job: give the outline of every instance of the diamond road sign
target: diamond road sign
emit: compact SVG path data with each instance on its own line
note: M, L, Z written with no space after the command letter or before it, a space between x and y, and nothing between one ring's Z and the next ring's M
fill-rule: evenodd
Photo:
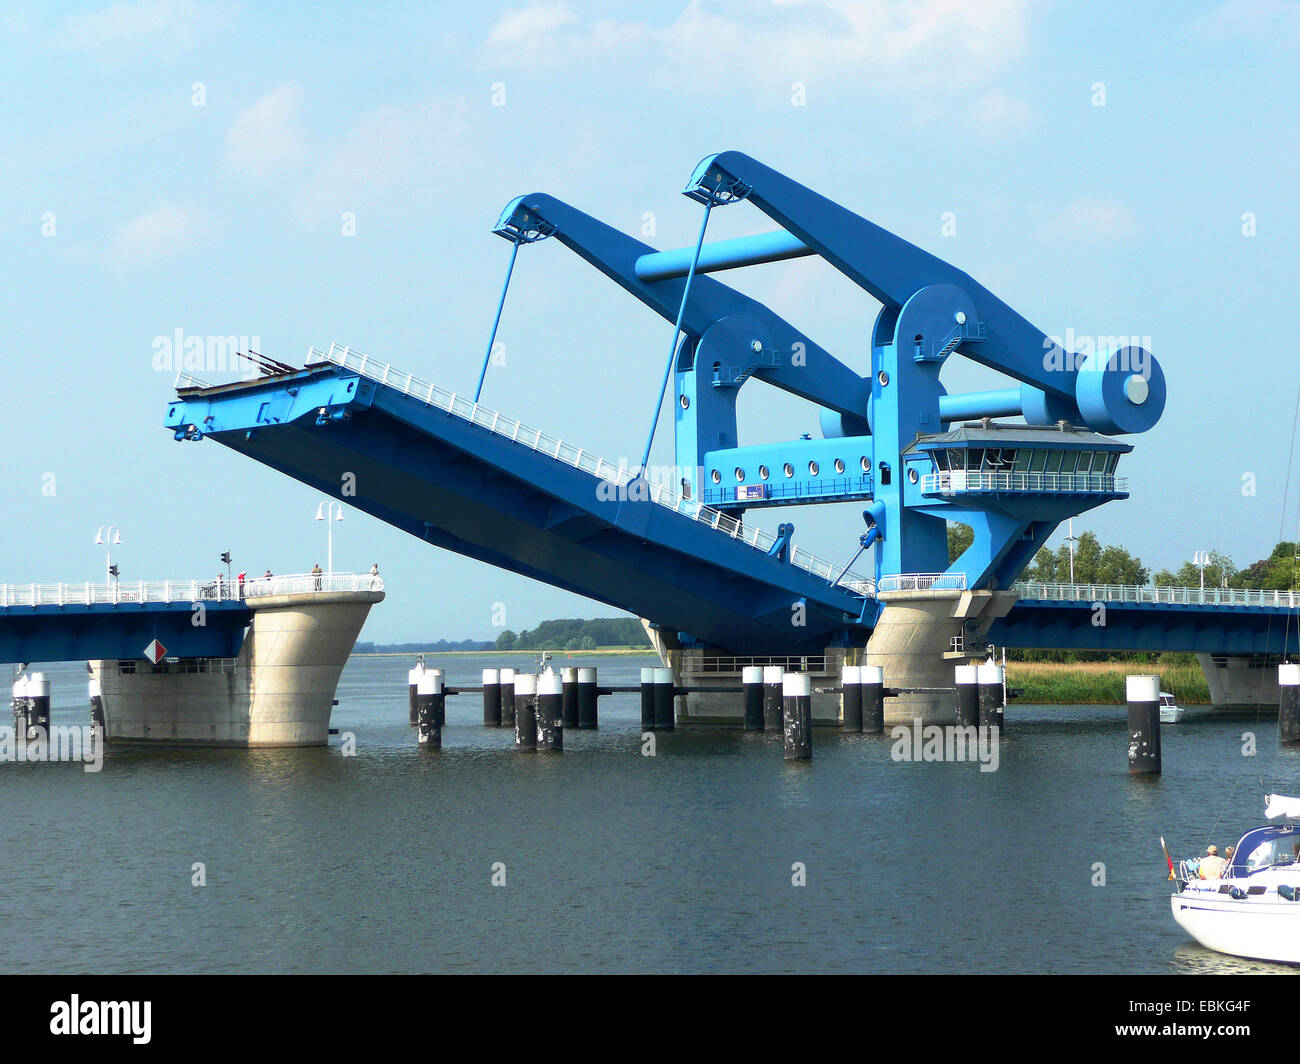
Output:
M154 664L158 664L166 654L166 648L155 638L144 650L144 656Z

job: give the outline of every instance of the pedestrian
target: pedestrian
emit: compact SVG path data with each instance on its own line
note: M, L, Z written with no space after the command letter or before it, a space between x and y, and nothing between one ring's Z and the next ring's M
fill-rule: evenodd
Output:
M372 564L370 572L370 587L373 591L377 586L379 575L379 568L377 562Z
M237 575L238 597L242 601L244 597L244 589L246 578L246 573L242 571Z
M322 590L322 579L323 571L317 562L311 571L311 574L314 578L314 586L317 591Z

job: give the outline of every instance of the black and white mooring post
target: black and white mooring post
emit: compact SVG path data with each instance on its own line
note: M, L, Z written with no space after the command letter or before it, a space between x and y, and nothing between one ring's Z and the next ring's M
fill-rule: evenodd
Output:
M501 727L502 698L500 677L497 669L482 669L483 704L483 723L485 727Z
M36 738L38 733L48 739L50 730L51 700L51 683L44 673L31 673L28 678L28 738Z
M881 734L884 730L884 679L882 666L864 665L860 667L862 711L862 732L869 734Z
M642 732L655 730L654 683L656 668L646 667L640 670L640 716Z
M597 668L578 668L578 725L580 729L588 730L598 728Z
M1160 774L1162 770L1159 708L1160 704L1159 677L1151 675L1126 676L1126 692L1129 741L1128 751L1129 771L1133 774Z
M759 666L744 666L742 670L742 679L744 698L744 730L749 731L762 731L764 727L763 716L763 668Z
M443 678L440 670L427 670L420 676L417 692L417 724L419 745L432 749L440 749L442 744L442 725L445 697L443 689Z
M538 750L563 751L564 711L565 683L561 676L552 671L546 671L538 678L537 685L536 737Z
M811 684L809 674L799 672L785 672L783 678L783 711L784 755L786 760L812 760Z
M576 729L579 725L578 692L578 669L574 667L566 667L561 670L562 692L562 724L565 729Z
M1279 701L1279 741L1288 743L1300 742L1300 665L1287 663L1278 665Z
M515 670L511 668L502 668L499 673L500 693L500 726L513 728L516 723L515 696Z
M515 745L516 749L533 750L537 749L537 711L536 704L537 678L534 674L522 673L515 674L514 681Z
M857 666L845 665L842 669L842 731L852 733L861 733L863 724L862 710L861 668Z
M980 694L977 666L969 664L955 666L956 704L956 712L955 723L957 727L976 727L980 724L979 716Z
M91 722L93 728L99 729L101 737L106 729L106 724L101 686L97 678L91 677L88 683Z
M14 722L14 736L26 739L28 735L30 709L28 695L29 680L26 674L22 674L15 679L12 688L11 706Z
M669 667L654 668L654 726L657 731L675 731L675 688L673 670Z
M763 688L764 692L763 711L764 730L776 732L782 730L783 722L782 696L784 669L780 666L764 666L763 671Z
M417 697L417 690L420 676L426 671L422 661L408 671L409 722L411 726L416 726L418 722L416 701Z
M979 694L978 715L978 727L983 728L997 728L1000 736L1004 731L1004 711L1003 707L1004 691L1002 667L991 662L987 662L976 667Z

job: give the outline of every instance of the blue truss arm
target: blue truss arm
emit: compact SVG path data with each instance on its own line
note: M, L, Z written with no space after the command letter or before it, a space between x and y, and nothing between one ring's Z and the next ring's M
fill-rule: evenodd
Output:
M774 364L762 359L751 359L754 375L772 385L839 413L863 419L870 390L869 382L764 305L710 277L695 276L682 316L681 331L696 341L713 325L727 317L751 319L766 331L777 356ZM493 232L515 241L521 232L549 234L668 321L677 320L687 280L679 277L648 282L637 275L637 260L657 250L547 194L537 193L519 197L506 206ZM800 350L802 364L793 364L791 354Z

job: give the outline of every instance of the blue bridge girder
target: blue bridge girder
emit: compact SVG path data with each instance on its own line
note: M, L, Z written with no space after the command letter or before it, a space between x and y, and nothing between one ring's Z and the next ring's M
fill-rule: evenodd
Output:
M171 602L16 605L0 606L0 663L75 661L97 659L144 660L146 647L156 638L166 649L166 657L195 658L230 658L238 655L253 613L242 601L204 602L204 623L196 626L191 602Z
M376 375L403 384L402 388L327 363L289 376L182 392L169 409L166 423L178 440L209 438L325 492L425 541L645 617L664 628L737 653L819 651L875 617L876 602L818 574L786 561L689 515L645 497L646 481L620 486L545 452L532 430L504 432L516 423L460 398L472 417L458 416L428 400L435 390L384 367ZM347 474L356 494L340 495Z

